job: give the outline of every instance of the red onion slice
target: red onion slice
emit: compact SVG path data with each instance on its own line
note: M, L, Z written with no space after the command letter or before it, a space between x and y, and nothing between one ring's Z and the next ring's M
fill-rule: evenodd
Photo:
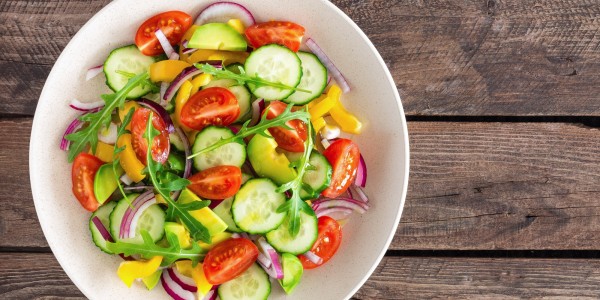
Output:
M88 112L92 111L93 110L98 109L104 106L105 102L102 100L91 102L82 102L75 98L70 102L69 106L74 109L79 111Z
M147 209L152 205L157 203L156 198L154 197L146 202L145 202L141 205L139 207L134 213L130 223L129 234L128 238L134 238L135 236L137 225L139 220L141 216L145 211Z
M160 28L155 31L155 35L157 38L166 55L171 59L172 55L176 53L163 31Z
M94 224L101 235L104 239L105 240L109 242L114 242L114 241L111 235L99 218L96 216L95 215L92 219L93 224Z
M349 189L349 190L353 191L350 194L354 196L356 193L356 197L352 197L352 198L363 202L364 203L368 203L369 201L369 199L363 189L359 186L355 184L353 185L351 185Z
M202 73L202 71L193 66L191 66L182 70L182 71L171 83L164 94L162 99L168 103L173 98L175 94L181 86L185 81L192 78L192 77ZM207 63L212 65L216 68L222 68L222 61L206 61L201 63Z
M124 183L126 185L130 185L134 182L133 181L126 173L124 174L120 177L120 181Z
M66 136L77 131L83 124L83 122L79 120L78 116L71 122L65 131L61 140L60 145L60 149L64 151L68 150L70 145L70 141L66 139Z
M361 153L357 171L357 176L356 174L355 184L363 189L366 185L367 175L367 169L365 161Z
M104 143L113 145L117 142L118 129L117 125L111 122L108 128L102 127L101 128L98 133L98 140Z
M252 117L250 123L247 125L250 127L256 125L260 120L262 114L265 108L265 100L261 98L256 100L252 103Z
M190 278L185 276L180 273L174 268L168 268L169 275L173 280L175 282L179 285L184 289L191 292L197 292L197 287L194 281Z
M260 254L264 255L268 258L269 262L265 263L259 260L259 263L264 270L272 277L278 279L283 279L283 271L278 253L276 251L265 239L265 238L261 236L257 240L259 247Z
M348 83L342 74L339 70L328 57L322 49L318 45L315 41L310 38L306 39L306 44L309 48L320 60L325 66L331 75L339 85L343 93L346 93L350 91L350 87Z
M154 187L152 186L146 185L142 185L140 186L132 186L124 187L123 189L126 191L143 190L147 190L154 189Z
M315 211L317 218L319 218L323 216L328 216L333 218L334 219L339 220L344 219L353 212L353 209L352 209L345 207L337 207L325 208L321 207Z
M312 252L311 251L307 251L307 252L303 254L308 260L317 265L321 265L323 263L323 259Z
M139 100L136 100L136 102L143 106L148 108L155 112L165 123L168 132L171 133L175 132L175 127L173 122L169 114L164 107L155 102L148 99L143 98Z
M131 234L132 220L137 212L143 205L145 203L151 200L156 201L152 190L148 190L142 194L137 197L126 210L123 216L119 232L119 238L123 239L133 237ZM135 234L135 231L132 232Z
M271 260L261 252L259 252L257 259L257 260L263 267L270 268L272 264Z
M218 294L216 290L213 285L213 289L212 289L207 293L203 299L204 300L216 300L218 296Z
M92 67L87 70L86 75L86 81L88 81L94 78L103 72L103 65L97 65L99 66Z
M349 208L354 210L362 214L366 212L369 208L367 204L361 201L356 200L348 198L344 198L338 197L339 198L327 199L320 199L313 202L313 210L318 210L322 208L343 207Z
M225 23L231 19L239 19L243 23L246 28L255 24L255 20L251 12L243 6L239 4L231 2L217 2L208 6L200 13L195 22L195 24L200 25L207 23Z
M174 281L169 274L169 272L164 272L163 270L161 278L161 283L163 287L169 296L176 300L195 300L196 298L195 293L186 290Z

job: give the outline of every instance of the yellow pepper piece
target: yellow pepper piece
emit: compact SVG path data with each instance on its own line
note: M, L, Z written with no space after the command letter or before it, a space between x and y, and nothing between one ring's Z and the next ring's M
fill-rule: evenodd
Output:
M312 119L311 120L312 124L315 132L318 133L326 124L326 123L323 117L318 117L320 118Z
M245 31L245 27L241 20L237 19L231 19L227 21L227 24L234 28L236 31L243 35Z
M184 69L192 65L184 61L178 60L163 60L154 63L150 65L149 70L150 80L154 82L172 82L182 71Z
M309 108L309 112L311 116L311 119L316 119L322 117L329 112L336 102L335 98L331 97L326 96L328 95L323 95L311 102L312 103L316 103L311 107Z
M198 241L198 244L202 249L207 251L211 249L219 243L226 240L231 238L232 234L232 233L224 231L213 236L211 236L211 243L209 244L205 243L201 241Z
M143 278L152 275L159 268L163 258L162 256L156 256L151 259L145 262L139 261L125 261L121 263L117 271L117 274L122 281L130 288L135 279L139 278Z
M146 167L143 163L139 161L132 146L131 141L131 134L124 134L119 137L117 144L118 147L125 147L124 150L119 153L120 162L121 166L125 171L126 173L133 181L138 182L142 180L147 176L141 172Z
M104 162L108 163L113 161L113 158L114 146L98 141L96 149L96 152L92 154L94 155ZM91 154L91 150L90 148L90 152Z
M183 107L190 97L193 86L190 81L185 81L179 89L177 95L175 99L175 106L174 121L181 126L184 130L188 131L193 130L186 126L181 123L180 118L181 113Z
M133 108L135 110L139 108L141 106L134 101L129 101L124 104L123 109L119 109L118 111L120 120L121 120L122 123L124 119L130 110L131 109ZM127 131L131 129L131 124L128 124L126 127Z
M191 94L192 95L198 92L201 87L207 85L212 79L213 78L211 74L204 73L195 77L191 82L193 87L192 87L190 95Z
M188 41L190 40L193 34L200 26L198 25L192 25L186 32L183 37L182 36L181 43L182 43L187 40ZM187 61L189 54L184 54L183 51L184 48L182 44L180 44L179 50L180 60L185 61Z
M247 52L241 51L229 51L217 50L199 49L189 56L187 60L191 64L203 61L214 59L218 60L222 60L224 65L235 63L239 63L244 64L246 59L249 55Z
M192 278L193 274L194 266L193 268L191 260L180 260L175 262L175 267L176 269L181 275Z
M335 105L331 108L329 112L331 116L334 120L340 127L344 131L348 133L355 134L360 134L362 128L362 124L354 115L350 113L345 109L341 103L340 98L341 94L341 90L338 85L332 85L327 93L328 97L335 99Z
M155 197L157 203L162 204L168 204L164 198L159 194L156 194Z
M198 263L194 268L192 273L192 277L196 284L198 289L199 299L203 299L206 294L210 291L213 285L208 282L204 273L202 263Z
M190 235L187 229L182 225L178 223L174 222L165 222L164 228L167 233L172 233L176 235L181 248L185 249L189 249L191 247L190 236Z

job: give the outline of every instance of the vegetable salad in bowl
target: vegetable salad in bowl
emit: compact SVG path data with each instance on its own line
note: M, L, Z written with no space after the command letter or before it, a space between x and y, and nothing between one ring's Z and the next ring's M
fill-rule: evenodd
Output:
M72 165L72 192L83 208L91 212L89 228L93 243L103 252L123 259L115 273L125 285L141 284L151 291L160 285L172 299L267 299L274 287L291 294L300 282L305 270L318 268L335 255L342 243L342 227L354 212L365 213L370 207L363 189L366 183L366 166L357 144L342 135L359 135L362 129L362 122L344 107L343 94L352 92L343 75L300 24L278 20L260 22L242 5L231 2L219 2L207 6L195 19L183 11L167 11L151 17L140 25L130 45L123 45L111 51L103 64L87 70L86 81L104 75L107 85L114 93L101 95L101 102L71 101L70 107L82 113L67 127L60 144Z

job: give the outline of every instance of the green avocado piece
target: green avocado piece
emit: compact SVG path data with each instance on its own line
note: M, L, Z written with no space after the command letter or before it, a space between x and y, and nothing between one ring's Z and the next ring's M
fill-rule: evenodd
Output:
M120 165L116 165L116 177L113 171L112 164L103 164L98 170L95 176L94 181L94 194L97 201L102 205L118 187L118 180L123 173L124 172Z
M289 253L282 253L282 266L284 275L282 280L278 280L284 290L287 294L291 294L295 288L300 282L301 278L303 274L303 267L301 262L296 256Z
M160 280L162 274L162 270L157 270L156 272L151 275L147 277L142 278L142 280L144 284L148 290L152 290L158 283Z
M188 48L194 48L214 50L237 51L246 51L247 47L247 43L244 37L228 24L222 23L208 23L198 27L188 42Z
M282 153L277 152L277 142L272 138L268 138L257 133L249 142L247 151L249 160L258 175L269 178L279 185L283 184L293 180L297 175L295 170L289 166L290 162L286 156Z

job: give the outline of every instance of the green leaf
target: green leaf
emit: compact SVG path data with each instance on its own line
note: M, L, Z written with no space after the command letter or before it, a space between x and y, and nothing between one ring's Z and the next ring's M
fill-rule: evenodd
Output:
M175 191L182 190L186 187L191 183L189 180L183 178L179 178L174 180L173 180L163 184L163 188L169 191Z
M205 200L203 201L195 201L184 204L178 204L181 208L188 211L192 211L199 210L206 207L210 204L210 201Z

